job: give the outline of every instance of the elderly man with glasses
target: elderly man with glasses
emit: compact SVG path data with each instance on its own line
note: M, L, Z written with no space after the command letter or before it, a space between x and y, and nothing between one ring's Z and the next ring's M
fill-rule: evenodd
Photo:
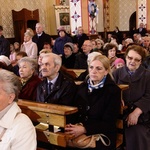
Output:
M88 54L92 52L93 51L92 46L92 44L90 40L85 40L82 46L83 53L82 53L77 56L76 57L74 68L77 69L87 69L87 60Z

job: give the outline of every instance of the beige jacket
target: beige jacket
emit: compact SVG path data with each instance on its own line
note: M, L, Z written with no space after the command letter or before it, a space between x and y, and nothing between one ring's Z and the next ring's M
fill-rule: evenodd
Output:
M25 114L21 113L21 109L18 106L16 102L14 102L12 106L7 112L0 120L0 135L5 127L6 129L6 131L3 136L0 143L0 150L36 150L37 143L36 140L36 134L35 129L31 121Z

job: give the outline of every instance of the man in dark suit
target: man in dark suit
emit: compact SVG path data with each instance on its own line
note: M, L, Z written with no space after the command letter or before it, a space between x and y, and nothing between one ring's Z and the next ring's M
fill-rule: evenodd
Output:
M47 103L59 104L64 105L72 105L73 103L74 97L76 93L76 86L74 82L75 81L73 81L65 76L64 76L60 70L62 64L62 60L60 56L56 54L52 53L48 53L48 54L43 55L41 67L42 73L43 78L44 76L44 80L38 85L37 90L37 97L36 101L38 102Z
M88 65L87 67L87 62L88 54L92 52L93 48L92 50L92 44L90 40L85 40L82 47L83 53L80 54L76 56L76 58L74 68L77 69L87 69Z
M143 23L140 23L138 30L137 28L137 33L140 33L142 35L140 36L145 36L145 35L147 32L146 28L145 28Z
M43 48L45 42L52 44L51 43L51 36L50 35L45 33L43 29L43 25L41 23L37 23L35 29L36 27L36 34L33 36L32 41L36 43L38 48L38 55L39 53Z

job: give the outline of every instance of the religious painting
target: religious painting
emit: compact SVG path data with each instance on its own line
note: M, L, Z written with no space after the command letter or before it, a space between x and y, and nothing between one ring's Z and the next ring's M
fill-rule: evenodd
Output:
M89 13L91 18L95 18L98 12L98 9L96 4L94 3L96 2L90 2L89 5Z
M59 13L60 23L61 26L66 25L70 25L70 20L69 13Z

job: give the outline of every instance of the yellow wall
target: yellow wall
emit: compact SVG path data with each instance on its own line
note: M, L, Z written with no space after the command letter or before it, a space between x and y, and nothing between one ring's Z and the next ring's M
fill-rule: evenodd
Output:
M52 35L56 35L57 34L56 30L56 26L55 11L54 10L55 0L51 0L51 3L50 0L46 0L46 12L45 10L46 14L46 23L47 33L51 34Z
M88 11L87 7L88 9L88 4L87 0L81 0L82 12L81 10L82 14L82 26L84 30L85 33L88 33L89 28L88 24L89 26L88 19Z
M39 12L40 22L44 24L45 26L45 31L50 34L53 35L57 35L56 28L56 23L54 7L55 3L59 4L59 0L8 0L0 0L0 4L4 7L0 7L0 25L2 25L4 29L4 36L8 38L13 38L14 36L13 24L12 17L12 10L19 11L24 8L31 10L39 9ZM110 31L112 31L116 25L119 26L119 27L121 31L125 31L129 30L129 18L133 12L137 10L136 4L137 0L124 0L126 1L120 0L110 0ZM88 33L88 5L87 0L81 0L82 6L82 21L83 27L86 33ZM101 32L103 31L103 27L102 8L101 4L99 0L96 0L101 9L99 12L98 27L98 31ZM150 30L150 9L148 9L147 16L147 29ZM150 4L150 0L147 0L147 6L149 6Z
M111 0L109 1L110 5L110 31L113 31L115 26L118 26L121 31L128 31L129 29L129 21L130 17L136 10L136 1L138 0Z

